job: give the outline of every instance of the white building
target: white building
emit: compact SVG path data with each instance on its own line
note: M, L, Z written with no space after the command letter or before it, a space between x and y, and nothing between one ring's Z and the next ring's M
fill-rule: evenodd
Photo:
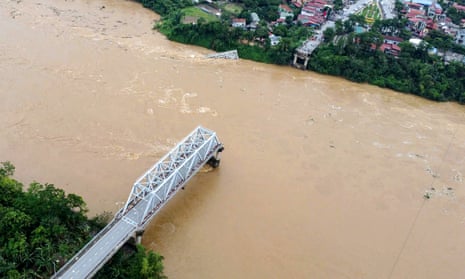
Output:
M277 36L273 34L272 33L269 37L271 46L275 46L275 45L279 44L279 43L281 39L281 37L279 36Z
M465 46L465 29L463 28L460 29L459 28L455 36L455 42L460 45Z
M246 27L246 19L242 18L233 18L232 21L232 27L238 28L242 28L245 29Z

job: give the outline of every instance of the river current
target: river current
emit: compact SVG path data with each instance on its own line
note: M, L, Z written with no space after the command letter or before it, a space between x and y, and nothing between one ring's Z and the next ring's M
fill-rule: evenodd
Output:
M465 107L451 103L437 103L364 84L356 84L337 78L294 69L241 60L237 61L206 59L209 50L170 42L151 28L159 16L135 3L121 0L1 0L0 8L0 161L9 160L17 167L16 177L26 183L33 181L48 182L80 195L86 200L91 214L117 210L125 202L133 182L195 127L201 125L216 131L225 148L219 170L200 172L158 215L145 233L143 244L165 256L166 275L173 278L465 278L465 236Z

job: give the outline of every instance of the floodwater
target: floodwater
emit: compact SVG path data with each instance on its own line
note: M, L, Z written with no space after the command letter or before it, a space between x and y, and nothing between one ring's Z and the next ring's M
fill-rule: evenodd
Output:
M85 197L91 214L117 210L126 199L133 182L148 168L198 125L215 130L225 146L219 170L201 172L154 219L144 236L144 244L165 256L166 275L174 278L465 278L465 184L465 107L456 104L436 103L367 85L350 83L341 79L293 69L244 61L209 60L203 57L209 50L169 42L150 28L158 16L135 3L121 0L1 0L0 8L0 161L9 160L17 166L16 177L28 183L34 180L52 183Z

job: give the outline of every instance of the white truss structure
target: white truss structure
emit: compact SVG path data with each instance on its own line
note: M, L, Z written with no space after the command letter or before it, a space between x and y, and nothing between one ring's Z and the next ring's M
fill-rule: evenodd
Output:
M118 213L116 218L128 215L129 222L135 222L142 229L155 213L191 178L198 172L203 165L211 160L215 163L219 162L219 154L224 148L217 137L215 132L199 126L185 138L173 149L154 165L134 183L129 197L124 207ZM126 213L137 206L138 215Z
M116 214L115 218L61 268L52 278L68 279L69 278L78 279L91 278L134 234L142 231L151 219L175 194L188 181L207 163L217 168L219 164L219 153L224 149L214 132L199 126L185 138L174 148L135 182L125 206Z

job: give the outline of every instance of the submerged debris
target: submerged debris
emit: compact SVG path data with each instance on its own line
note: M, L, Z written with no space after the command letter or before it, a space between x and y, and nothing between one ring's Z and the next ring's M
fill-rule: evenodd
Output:
M424 170L426 171L431 174L431 175L433 178L437 178L441 176L439 174L434 172L431 168L432 167L428 167Z
M429 199L433 197L447 197L454 198L455 196L454 190L453 188L446 185L445 184L442 188L442 191L441 189L437 189L434 187L429 188L431 189L426 190L423 196L425 199Z

